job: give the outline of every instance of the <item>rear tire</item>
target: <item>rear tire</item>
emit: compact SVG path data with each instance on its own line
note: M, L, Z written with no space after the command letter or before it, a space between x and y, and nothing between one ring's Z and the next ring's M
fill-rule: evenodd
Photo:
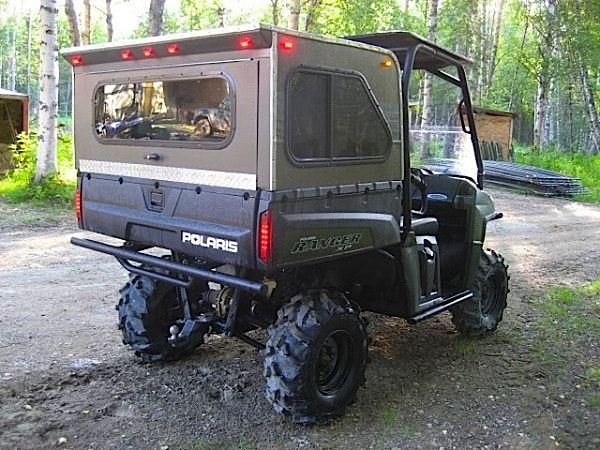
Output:
M499 254L492 250L487 250L482 253L479 266L475 275L473 289L474 295L472 299L461 303L452 309L452 321L460 332L471 337L478 337L487 335L495 331L503 316L503 312L507 305L507 295L509 291L508 282L510 278L507 271L508 268L503 257Z
M130 275L130 280L120 291L121 297L116 307L118 312L119 326L123 336L123 343L131 348L137 356L146 361L173 361L187 356L195 348L173 348L168 341L169 333L169 327L179 318L179 306L175 287L146 276L136 275Z
M354 401L359 387L363 384L367 357L367 336L365 323L341 293L332 293L322 290L296 296L279 310L276 322L269 328L264 365L266 380L266 396L276 411L298 423L310 423L342 415L346 407Z

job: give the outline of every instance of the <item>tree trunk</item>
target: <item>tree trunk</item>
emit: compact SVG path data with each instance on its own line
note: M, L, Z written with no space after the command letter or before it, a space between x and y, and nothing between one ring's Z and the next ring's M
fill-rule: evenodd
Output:
M28 20L28 26L27 49L27 73L26 77L27 83L27 95L31 100L31 61L32 39L33 15L33 10L30 10Z
M157 36L161 34L162 30L165 0L151 0L150 3L149 13L148 32L148 36Z
M277 26L279 22L279 17L280 13L279 6L279 0L271 0L272 19L273 25Z
M433 110L432 87L432 76L430 73L426 72L424 76L423 89L423 111L421 123L421 129L425 130L433 124ZM435 44L437 37L438 2L438 0L430 0L428 7L428 39ZM421 136L421 145L420 152L422 159L428 159L431 155L429 147L429 137L426 133Z
M11 50L10 64L9 79L9 90L16 90L17 70L17 47L16 43L17 27L17 16L15 11L13 18L13 22L11 42L12 47Z
M36 161L35 181L39 181L44 178L57 172L57 118L58 96L58 60L57 27L58 13L57 0L41 0L40 13L40 86L38 146Z
M588 68L583 61L580 61L580 77L584 103L584 106L590 127L592 141L596 150L591 153L597 154L600 150L600 124L598 112L594 95L594 91L589 80Z
M500 0L496 14L494 23L493 28L493 33L491 45L491 51L489 57L487 75L487 87L491 86L493 81L494 74L496 67L496 61L499 42L500 31L502 24L502 12L505 4L505 0Z
M91 42L91 5L90 0L83 0L84 10L84 19L83 21L84 25L82 35L81 34L83 44L88 46Z
M107 39L110 43L113 39L113 36L114 32L113 28L113 24L112 19L113 21L112 10L112 0L106 0L106 15L107 35Z
M313 24L317 8L321 5L321 0L310 0L306 12L305 31L311 31Z
M75 10L74 1L72 0L65 0L65 11L67 18L69 22L70 30L71 42L73 46L81 46L81 37L78 18Z
M540 76L540 80L538 80L538 86L535 105L534 118L533 141L533 148L540 151L542 144L542 136L547 110L547 98L548 82L547 75L544 73L547 69L542 69Z
M288 22L288 28L295 30L299 30L299 18L301 10L301 0L290 0L290 8Z

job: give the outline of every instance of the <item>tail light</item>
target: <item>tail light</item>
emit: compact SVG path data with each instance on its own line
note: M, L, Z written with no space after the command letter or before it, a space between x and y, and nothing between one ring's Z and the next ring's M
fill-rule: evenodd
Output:
M82 187L78 186L75 192L74 201L74 208L76 217L79 227L82 227L83 223L82 202L82 193L81 188Z
M271 210L266 210L260 214L258 243L259 257L265 264L269 264L271 260L272 246L272 215Z

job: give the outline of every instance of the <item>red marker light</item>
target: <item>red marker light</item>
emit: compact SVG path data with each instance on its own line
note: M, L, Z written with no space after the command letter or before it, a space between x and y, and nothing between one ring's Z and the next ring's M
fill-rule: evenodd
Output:
M291 40L287 39L282 39L279 44L281 49L287 51L289 51L293 49L294 48L294 44Z
M240 47L243 49L247 49L253 47L253 41L249 38L242 38L239 43Z
M168 53L170 55L176 55L180 53L180 48L178 44L174 43L170 44L166 47L167 54Z
M134 58L134 56L133 52L129 49L126 49L121 51L121 59L126 60L130 60Z
M154 48L150 47L145 47L142 52L143 56L147 58L150 57L154 57L156 54Z
M83 63L83 59L81 55L73 55L70 60L72 65L75 66L84 64Z
M270 210L266 210L260 214L259 226L258 247L259 257L265 264L269 264L271 260L272 246L272 214Z
M82 221L83 217L82 212L83 207L82 202L82 192L80 187L78 187L75 192L74 201L74 206L76 218L77 222L80 227L82 226Z

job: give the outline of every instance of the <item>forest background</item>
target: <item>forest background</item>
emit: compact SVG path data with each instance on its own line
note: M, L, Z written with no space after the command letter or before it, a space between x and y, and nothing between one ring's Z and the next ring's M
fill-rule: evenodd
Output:
M596 0L207 0L61 0L48 2L57 5L57 41L59 49L83 44L260 22L273 24L329 36L338 36L399 29L412 31L473 60L469 73L471 93L475 105L516 113L513 137L517 147L517 160L560 170L582 176L594 195L586 199L599 201L600 193L594 194L600 182L600 126L598 109L600 92L600 2ZM40 28L43 9L36 0L0 0L0 87L25 93L30 96L34 131L37 123L40 87ZM72 83L69 64L59 57L58 106L59 140L58 144L59 168L67 188L50 194L67 198L70 189L67 173L72 159L70 138ZM0 182L0 195L19 200L6 182ZM22 146L36 146L32 138L22 138Z

